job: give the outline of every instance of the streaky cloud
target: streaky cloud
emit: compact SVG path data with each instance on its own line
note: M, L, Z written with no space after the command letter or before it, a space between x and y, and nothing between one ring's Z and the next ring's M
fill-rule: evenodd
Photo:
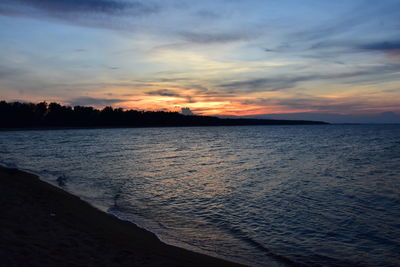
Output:
M361 44L358 48L360 49L367 50L372 50L388 52L393 51L400 50L400 40L395 40L393 41L389 41L379 42L362 45Z
M136 1L100 0L2 0L0 3L0 15L9 16L13 16L33 18L40 20L54 21L54 20L69 24L87 27L117 30L132 30L134 28L131 22L126 20L127 18L131 19L135 17L150 15L159 11L160 6L152 2Z
M0 65L0 80L5 79L12 77L15 77L21 75L26 74L26 70L14 68L15 67Z
M251 79L242 81L238 81L227 83L220 84L219 87L225 88L236 89L243 89L247 91L252 91L260 89L263 91L273 91L290 88L294 87L295 83L299 81L298 78L286 78L263 78ZM305 80L305 77L300 78Z
M377 66L356 71L339 73L325 74L321 74L317 73L308 75L298 76L282 76L270 78L258 78L219 84L218 88L225 88L234 91L240 90L245 92L266 91L275 91L293 88L300 82L319 80L344 80L358 77L363 78L366 80L374 79L377 83L381 80L373 78L373 75L378 75L396 73L400 71L400 64L386 64L388 65Z
M391 44L397 46L398 40L388 42L388 44L384 41L364 45L359 43L369 39L383 38L389 38L396 35L398 31L397 14L400 7L400 2L396 1L362 1L341 14L340 20L335 17L324 20L320 20L319 23L307 28L301 27L295 27L284 35L279 45L273 46L269 46L263 51L269 53L273 52L286 54L297 55L301 57L327 60L336 58L341 55L345 55L348 59L351 53L355 53L371 51L377 51L383 48L392 49L390 46L384 46ZM376 32L386 33L386 37Z
M159 89L161 90L157 90L146 92L147 95L160 96L179 97L182 96L179 93L172 90L166 89Z
M50 16L52 12L61 13L90 13L119 14L125 12L129 12L135 14L143 14L155 12L156 8L152 5L146 4L139 1L127 2L128 1L106 0L15 0L2 0L0 6L3 9L7 7L19 9L20 12L26 12L23 7L26 6L49 13Z
M335 41L324 41L318 42L314 44L310 47L310 50L324 50L334 48L337 50L333 52L337 54L339 48L341 53L354 53L370 51L377 51L388 52L400 50L400 40L395 39L393 40L384 40L376 42L372 42L356 43L353 41L345 40L339 41L341 42Z
M121 2L117 1L105 0L58 0L54 1L50 0L20 0L16 2L18 2L35 7L35 8L50 11L76 12L80 13L83 12L94 12L109 13L120 12L128 7L128 3Z
M240 103L247 105L280 106L288 110L305 110L314 112L333 113L340 111L345 114L355 113L353 112L363 113L370 112L374 110L374 104L364 98L332 98L313 96L309 95L301 96L296 95L290 97L274 99L268 98L261 98L250 100L244 100ZM376 105L382 110L386 109L399 110L392 102L390 103L386 103L386 106Z
M73 106L87 106L85 105L101 106L111 105L113 104L128 101L125 99L112 99L102 98L82 97L78 97L76 98L70 99L67 103Z
M219 14L215 12L210 10L203 9L198 11L195 14L195 15L200 17L204 19L215 19L219 18Z
M289 89L295 87L298 82L314 80L324 79L347 78L360 75L357 73L353 74L349 73L344 74L326 75L315 74L311 75L299 76L295 76L291 77L285 76L270 78L259 78L233 82L220 84L219 87L226 88L237 89L241 89L245 91L251 92L258 91L276 91L284 89Z
M210 33L202 32L204 33L190 32L184 32L180 33L184 40L191 43L205 44L228 43L242 41L244 41L255 38L255 35L247 32L243 32L237 31L239 32L226 32Z

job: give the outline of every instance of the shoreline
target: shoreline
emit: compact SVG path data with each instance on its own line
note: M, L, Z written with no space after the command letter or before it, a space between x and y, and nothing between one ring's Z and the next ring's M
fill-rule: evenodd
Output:
M0 219L0 229L2 238L0 240L0 256L4 265L9 266L69 266L73 265L82 266L240 266L244 265L191 251L164 243L154 234L130 222L121 220L114 216L99 210L79 198L65 191L42 180L36 175L12 168L8 168L0 165L0 192L2 196L0 203L3 215Z
M32 127L10 127L0 128L0 132L3 131L41 131L68 130L80 130L103 129L131 129L154 128L183 128L206 127L242 127L249 126L253 127L254 126L317 126L336 125L331 123L310 123L298 124L295 123L291 124L238 124L222 125L224 124L218 125L163 125L159 126L155 125L143 126L54 126ZM337 124L338 125L342 124Z

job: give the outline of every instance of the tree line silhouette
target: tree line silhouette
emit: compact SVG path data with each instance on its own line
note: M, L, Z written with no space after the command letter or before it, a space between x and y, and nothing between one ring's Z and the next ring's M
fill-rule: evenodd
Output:
M100 110L89 106L65 106L55 102L49 103L44 102L36 103L28 103L0 101L0 128L30 128L53 127L148 127L171 126L222 126L245 125L281 125L304 124L321 124L324 122L306 121L279 120L243 119L233 119L213 117L210 116L184 115L177 112L153 111L125 110L121 108L115 108L108 106Z

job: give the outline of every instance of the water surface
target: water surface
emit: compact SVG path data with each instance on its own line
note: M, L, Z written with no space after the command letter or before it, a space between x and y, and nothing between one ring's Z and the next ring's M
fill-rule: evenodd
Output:
M399 265L400 237L400 125L322 125L318 126L266 126L108 129L40 131L16 131L0 132L0 162L36 173L45 180L62 187L105 211L135 222L155 233L166 242L197 251L253 265L277 264L282 265L292 263L334 265Z

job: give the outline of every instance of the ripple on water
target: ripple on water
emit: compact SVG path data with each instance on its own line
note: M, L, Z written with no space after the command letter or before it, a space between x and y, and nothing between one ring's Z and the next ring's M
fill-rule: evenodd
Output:
M34 131L0 132L0 162L38 173L45 179L122 218L131 220L154 232L164 241L201 252L255 265L275 264L352 265L397 266L400 241L400 125L330 125L326 126L217 127L76 130L60 131Z

